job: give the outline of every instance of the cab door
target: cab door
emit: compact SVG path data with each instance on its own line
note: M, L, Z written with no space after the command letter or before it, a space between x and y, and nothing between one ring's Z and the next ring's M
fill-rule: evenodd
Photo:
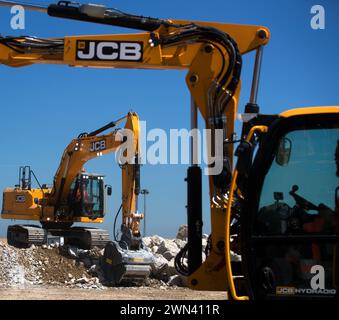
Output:
M338 115L324 116L306 116L280 120L271 127L261 143L252 167L246 193L247 201L242 215L243 259L245 265L246 277L252 298L262 299L301 298L338 298L339 282L339 208L338 204L339 168L339 142Z

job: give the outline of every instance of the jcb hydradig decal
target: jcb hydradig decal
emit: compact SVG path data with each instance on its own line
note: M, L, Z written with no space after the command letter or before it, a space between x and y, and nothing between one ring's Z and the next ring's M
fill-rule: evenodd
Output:
M325 268L320 265L313 265L310 270L310 274L314 274L310 280L310 288L298 288L291 286L276 286L276 294L279 295L336 295L337 292L336 289L325 289Z
M135 62L142 61L143 55L143 42L134 42L112 41L78 40L76 48L76 60L113 61L130 61Z

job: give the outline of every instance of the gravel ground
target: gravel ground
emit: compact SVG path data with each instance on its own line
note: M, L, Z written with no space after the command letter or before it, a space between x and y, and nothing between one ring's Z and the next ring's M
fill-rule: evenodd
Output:
M166 290L142 287L140 288L109 288L102 291L71 288L39 287L28 289L0 289L0 300L81 300L225 300L227 296L225 292L216 292L194 291L187 288L166 289Z
M80 258L71 257L67 251L56 248L50 248L33 247L26 249L19 249L7 245L6 240L0 238L0 300L86 300L90 299L99 300L145 300L149 299L164 300L226 300L226 292L212 292L194 291L187 288L170 285L159 279L148 279L142 284L126 283L114 288L106 286L98 267L99 249L81 253Z

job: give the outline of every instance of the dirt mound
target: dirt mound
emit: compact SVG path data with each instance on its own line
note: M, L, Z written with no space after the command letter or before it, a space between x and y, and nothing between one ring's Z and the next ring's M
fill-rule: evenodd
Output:
M99 278L93 276L96 265L86 268L85 264L80 258L76 258L69 256L59 248L55 247L37 247L33 246L26 249L19 249L7 245L5 241L1 240L0 243L0 287L8 287L25 288L31 285L54 285L87 288L85 287L98 288L102 287ZM87 261L90 265L93 261L88 257Z
M81 264L77 261L63 256L59 254L59 248L53 248L45 249L41 248L37 248L32 251L32 259L28 259L24 258L20 262L25 266L26 270L30 270L30 265L33 264L38 272L39 277L44 284L67 284L72 278L76 279L88 276L87 271L83 264Z
M94 248L90 250L83 250L75 247L65 246L59 247L54 245L38 247L32 246L26 249L13 247L8 245L5 240L0 240L0 288L28 289L36 286L77 288L84 289L105 289L110 285L105 280L100 265L100 259L103 254L103 250L98 248ZM135 287L144 288L157 288L166 289L169 285L160 279L150 278L142 282L128 280L121 283L118 287L125 288L131 288Z
M104 289L111 285L105 281L101 267L100 261L104 253L103 249L95 248L88 250L84 250L70 246L63 246L59 247L57 244L45 245L41 247L32 246L26 249L19 249L8 245L5 240L0 240L0 287L26 288L33 285L50 286L60 286L72 288L95 289ZM179 228L178 234L176 239L166 239L156 235L142 239L147 250L153 254L154 259L151 268L151 273L150 278L142 282L128 280L124 280L118 287L149 287L153 288L182 287L188 286L186 277L178 273L175 267L175 258L181 250L185 247L187 239L187 226L184 225ZM208 244L208 235L203 235L202 243L203 247L202 257L205 261L205 249ZM186 258L183 263L187 263Z

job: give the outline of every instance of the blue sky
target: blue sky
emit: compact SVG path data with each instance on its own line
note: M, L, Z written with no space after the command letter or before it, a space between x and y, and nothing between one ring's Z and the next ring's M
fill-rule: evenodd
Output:
M18 165L30 164L42 183L51 183L62 153L69 141L81 132L93 130L110 121L125 115L128 110L136 110L142 120L146 120L148 129L157 128L188 128L190 96L184 80L185 72L173 71L82 69L70 68L66 66L38 65L17 69L0 66L1 100L1 127L0 189L16 184ZM261 25L267 26L271 31L271 42L265 47L259 97L262 113L277 113L290 108L314 105L339 105L339 93L338 86L339 64L338 54L339 46L339 1L299 0L271 1L265 0L211 1L137 1L118 0L114 1L89 1L113 6L127 12L155 17ZM184 181L187 166L170 165L148 166L142 167L142 186L150 191L148 198L147 227L149 233L173 237L179 225L186 222L186 185ZM33 35L41 37L61 37L67 35L130 33L135 31L74 21L52 18L42 13L26 12L26 30L12 30L9 23L11 16L8 8L0 8L0 34L5 35ZM103 227L112 230L114 214L121 204L120 169L114 162L114 154L90 162L85 169L106 174L106 182L113 185L113 196L109 199L108 214ZM242 77L243 83L239 111L243 109L249 97L253 63L253 53L245 57ZM316 4L324 5L326 16L326 30L313 30L310 26L310 8ZM205 179L204 188L204 232L209 233L208 189ZM4 235L9 221L1 220L0 225L0 235ZM39 4L48 4L46 0Z

